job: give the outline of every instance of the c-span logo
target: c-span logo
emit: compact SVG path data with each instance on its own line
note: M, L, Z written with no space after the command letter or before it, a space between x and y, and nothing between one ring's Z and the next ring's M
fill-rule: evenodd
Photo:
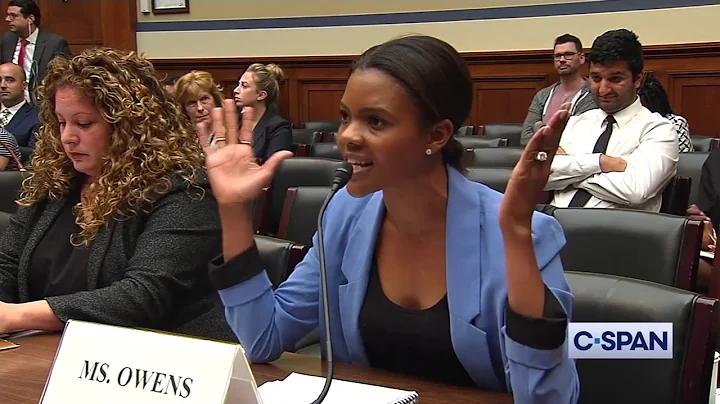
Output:
M673 323L568 323L568 341L569 357L577 359L672 359L673 353Z

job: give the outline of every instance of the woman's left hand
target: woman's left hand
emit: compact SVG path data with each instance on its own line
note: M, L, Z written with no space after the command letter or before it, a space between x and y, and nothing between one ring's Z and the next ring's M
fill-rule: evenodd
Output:
M532 221L532 217L540 197L547 183L551 170L552 161L558 150L561 136L569 116L569 104L564 104L551 118L547 125L537 130L526 146L520 159L514 168L504 194L500 210L500 224L505 229L521 228L529 231Z

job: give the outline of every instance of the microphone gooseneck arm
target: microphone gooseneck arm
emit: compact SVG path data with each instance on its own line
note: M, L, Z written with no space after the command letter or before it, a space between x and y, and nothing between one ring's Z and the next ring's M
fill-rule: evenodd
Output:
M321 294L325 332L325 339L327 370L326 380L323 389L318 397L312 404L321 404L328 394L333 377L334 371L333 353L331 336L330 315L330 310L328 298L328 288L327 271L325 259L323 226L322 225L325 212L333 196L349 181L352 171L345 168L338 168L335 173L331 190L324 201L319 213L317 227L318 251L320 267L320 274Z

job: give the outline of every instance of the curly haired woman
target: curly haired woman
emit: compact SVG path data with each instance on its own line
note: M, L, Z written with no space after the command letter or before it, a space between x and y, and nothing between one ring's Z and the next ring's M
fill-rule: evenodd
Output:
M207 260L219 252L221 241L217 203L210 193L204 166L203 152L180 109L164 90L150 62L132 53L93 48L71 59L54 58L39 89L42 126L32 163L34 170L24 184L18 203L20 207L0 241L0 334L25 329L60 330L68 319L76 319L132 327L142 327L228 340L234 339L216 303L216 297L207 279Z

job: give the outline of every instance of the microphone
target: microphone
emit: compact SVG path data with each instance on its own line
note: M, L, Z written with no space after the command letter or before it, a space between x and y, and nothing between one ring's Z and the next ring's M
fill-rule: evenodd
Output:
M327 270L325 261L323 229L322 222L324 215L330 201L337 192L350 180L352 173L352 168L349 164L344 167L337 168L335 172L330 192L327 196L320 210L318 217L317 229L318 248L320 267L320 277L323 314L325 326L327 373L325 384L320 394L313 404L318 404L322 403L329 391L333 377L334 369L332 344L331 340L330 317L330 311L328 299L328 289Z

